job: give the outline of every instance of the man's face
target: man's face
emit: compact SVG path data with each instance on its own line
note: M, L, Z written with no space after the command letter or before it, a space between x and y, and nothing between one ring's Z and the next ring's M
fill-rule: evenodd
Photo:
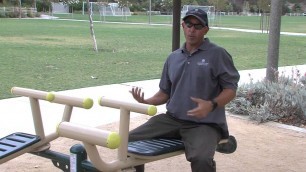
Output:
M202 43L204 35L208 32L209 28L207 26L203 26L198 19L192 16L189 16L182 24L182 26L183 28L186 41L186 43L191 45L192 46L197 46Z

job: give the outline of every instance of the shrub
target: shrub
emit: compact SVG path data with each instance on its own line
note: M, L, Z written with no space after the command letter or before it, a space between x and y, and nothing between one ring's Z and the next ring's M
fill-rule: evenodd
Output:
M306 91L305 87L306 79L306 72L302 77L298 70L292 70L291 76L287 76L283 73L278 77L276 82L272 82L265 80L260 81L253 84L251 77L251 83L245 84L238 88L236 97L233 101L228 104L227 109L230 112L237 114L244 115L248 115L252 119L260 123L269 121L286 122L291 123L289 122L297 123L300 121L305 124L306 120Z
M36 3L37 12L43 12L52 11L52 6L51 1L39 0L37 0Z
M35 13L35 17L41 17L41 13L37 12Z
M0 18L6 18L6 14L5 11L0 11Z
M19 16L19 11L15 10L11 11L7 13L9 18L18 18Z
M27 17L34 18L35 17L35 13L33 13L33 11L29 9L27 9Z

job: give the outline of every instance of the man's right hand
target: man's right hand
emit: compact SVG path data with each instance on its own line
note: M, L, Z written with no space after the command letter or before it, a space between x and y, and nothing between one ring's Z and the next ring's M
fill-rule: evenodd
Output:
M137 87L133 87L131 91L130 89L130 92L135 100L140 103L144 103L147 104L145 100L144 99L144 92L142 92L141 88Z

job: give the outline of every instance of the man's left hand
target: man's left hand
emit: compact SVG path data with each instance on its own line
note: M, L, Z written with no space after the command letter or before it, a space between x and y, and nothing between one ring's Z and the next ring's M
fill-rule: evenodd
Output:
M202 99L191 97L191 100L195 102L198 106L197 107L193 109L188 111L187 114L187 115L192 116L198 118L205 118L212 109L212 103L209 101L204 100Z

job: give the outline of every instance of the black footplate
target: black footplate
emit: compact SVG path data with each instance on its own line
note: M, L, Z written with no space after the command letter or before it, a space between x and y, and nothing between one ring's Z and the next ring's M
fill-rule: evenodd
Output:
M25 133L17 132L18 133L14 133L0 139L0 159L10 155L36 143L40 141L40 137L39 136Z

